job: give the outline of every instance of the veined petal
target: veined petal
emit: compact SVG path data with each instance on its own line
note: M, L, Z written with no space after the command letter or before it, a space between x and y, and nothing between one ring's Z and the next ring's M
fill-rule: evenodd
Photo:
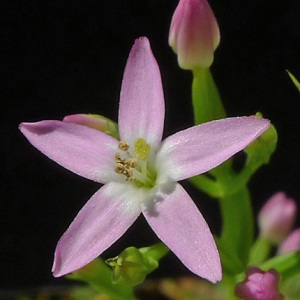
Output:
M266 130L269 126L269 121L264 119L251 116L249 117L239 117L223 119L210 122L195 126L179 132L169 137L163 141L161 148L157 156L157 166L161 169L160 173L163 174L167 172L167 177L171 178L176 181L185 179L205 172L217 166L239 151L244 148Z
M143 213L149 224L158 236L178 257L186 267L196 274L214 283L221 280L222 274L219 255L213 237L207 224L196 206L184 189L177 183L175 189L165 196L163 200L156 203L155 212L144 210Z
M84 266L94 259L109 247L113 243L122 236L137 218L141 212L138 199L139 195L139 191L127 185L119 183L109 183L96 192L81 210L76 217L68 229L61 238L57 245L52 271L55 277L59 277L76 270Z
M151 50L149 42L146 36L136 40L131 50L126 66L123 79L120 98L119 115L119 131L121 140L124 140L133 145L135 139L140 138L144 138L146 142L154 146L158 145L162 138L164 119L164 99L161 78L159 68Z
M118 179L119 175L114 172L114 155L118 148L118 141L110 136L91 128L77 124L48 120L34 123L22 123L19 127L21 131L31 143L34 146L44 154L62 166L83 177L99 182L104 183Z

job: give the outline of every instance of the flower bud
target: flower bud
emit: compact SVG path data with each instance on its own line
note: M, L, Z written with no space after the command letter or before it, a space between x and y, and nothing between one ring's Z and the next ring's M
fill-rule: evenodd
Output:
M113 282L116 283L121 282L125 282L127 285L134 286L143 282L147 275L157 268L159 265L159 260L170 250L162 243L158 243L151 246L138 249L134 247L129 247L122 251L120 255L116 257L107 259L106 262L113 270Z
M200 67L208 68L212 64L214 57L214 51L220 43L220 37L219 28L213 12L206 0L180 0L172 18L169 34L169 44L178 56L178 63L181 68L193 70Z
M258 221L260 230L260 234L271 242L275 244L279 244L287 235L291 229L294 223L296 216L297 209L296 204L294 200L286 197L286 195L282 192L278 192L269 199L263 207L260 212L258 217Z
M298 251L300 250L300 228L296 228L298 229L293 230L283 241L279 247L278 252L278 254L284 254L289 252Z
M72 123L73 123L86 126L106 133L114 137L118 138L118 126L116 123L109 119L100 115L90 114L72 114L74 115L69 115L64 117L63 122Z
M244 281L238 284L235 289L235 295L243 299L250 300L283 300L284 296L279 292L278 284L279 286L280 274L274 269L270 269L269 271L265 272L256 267L250 267L246 272L246 277Z
M64 117L63 121L65 122L78 124L90 127L98 130L104 132L106 127L106 121L102 119L93 117L92 115L86 114L72 114L74 115L69 115Z

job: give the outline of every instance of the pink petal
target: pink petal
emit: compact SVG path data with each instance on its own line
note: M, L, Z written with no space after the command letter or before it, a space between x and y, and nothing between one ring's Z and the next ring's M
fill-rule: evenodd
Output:
M152 145L157 146L160 142L162 138L164 118L164 99L161 78L159 68L151 50L149 42L146 36L136 40L131 50L124 73L120 98L119 117L119 131L121 140L127 141L129 144L133 144L135 139L140 138L144 138L146 142Z
M221 280L222 274L220 260L214 240L209 228L206 222L196 206L184 189L177 183L171 192L165 195L162 200L157 202L153 210L144 210L143 213L148 222L158 236L178 257L186 267L196 274L214 283Z
M115 139L99 131L81 125L52 120L33 123L22 123L19 128L29 141L34 146L44 154L62 166L83 177L99 182L104 183L118 179L120 175L115 173L114 168L114 153L118 151L118 141Z
M270 126L268 120L251 116L252 117L237 117L218 120L195 126L177 133L169 137L163 141L162 146L158 154L157 161L157 166L161 169L160 173L163 174L167 172L167 175L176 181L188 178L205 172L217 166L245 147L254 140Z
M109 183L96 192L81 210L76 217L68 229L61 238L57 245L54 262L52 270L55 277L58 277L74 271L84 266L97 257L120 237L121 237L137 218L141 212L138 199L134 189L130 188L130 186L118 183Z

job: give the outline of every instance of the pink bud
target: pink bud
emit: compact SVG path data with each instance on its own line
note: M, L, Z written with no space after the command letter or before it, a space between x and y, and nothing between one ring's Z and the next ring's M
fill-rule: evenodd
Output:
M284 254L289 252L298 251L300 250L300 228L296 228L298 229L293 230L283 241L278 250L278 254Z
M263 207L260 212L258 217L258 221L261 234L263 236L275 244L279 244L287 235L291 229L294 223L296 216L297 209L296 204L294 200L286 197L286 195L282 192L278 192L269 199Z
M246 272L246 277L244 281L236 285L235 291L235 295L243 299L250 300L283 300L284 296L280 293L278 287L280 278L280 274L274 269L270 269L269 271L265 272L256 267L250 267Z
M93 117L93 115L83 114L72 114L74 115L69 115L64 117L63 121L69 123L73 123L82 125L99 130L104 132L106 128L106 120L99 118Z
M169 35L169 44L172 48L174 52L178 54L178 63L181 68L193 70L196 68L201 67L207 68L212 64L214 57L214 51L220 43L220 37L219 28L213 12L206 0L180 0L180 1L174 13L171 23Z

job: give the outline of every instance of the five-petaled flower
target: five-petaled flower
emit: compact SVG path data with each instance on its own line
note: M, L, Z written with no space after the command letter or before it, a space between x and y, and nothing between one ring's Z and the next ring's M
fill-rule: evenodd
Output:
M43 153L59 164L79 175L97 182L104 184L91 198L81 210L59 241L56 249L53 270L54 276L61 276L82 267L99 255L124 234L141 213L160 239L174 252L187 268L198 275L213 282L221 280L221 267L218 252L212 235L207 224L188 194L177 181L205 172L215 167L242 149L269 127L269 121L253 117L241 117L219 120L186 129L171 136L162 141L164 117L164 98L159 68L151 50L148 39L144 37L136 41L130 53L125 70L120 97L119 117L118 121L120 140L97 130L79 124L50 120L33 123L21 123L20 129L30 142Z

